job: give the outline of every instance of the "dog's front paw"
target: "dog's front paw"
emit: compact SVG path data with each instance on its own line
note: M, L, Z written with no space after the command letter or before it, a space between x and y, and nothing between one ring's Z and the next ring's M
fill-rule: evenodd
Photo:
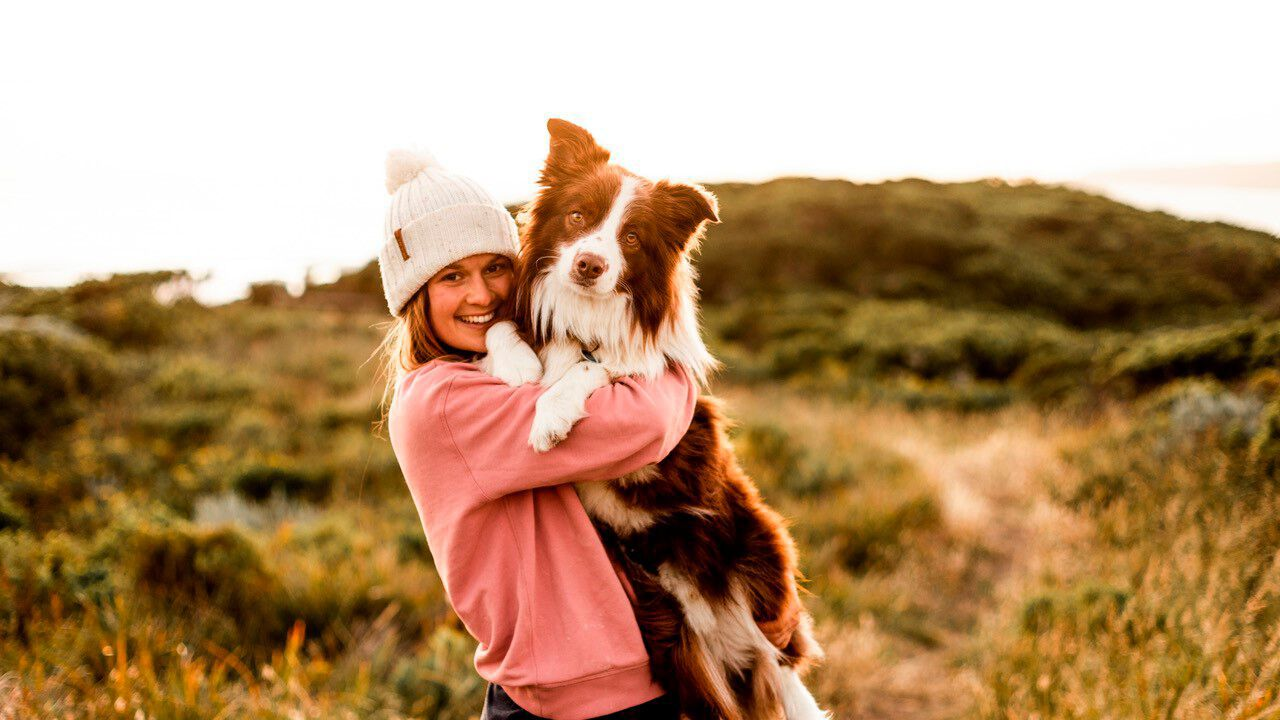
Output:
M513 322L503 321L493 324L486 333L486 356L481 362L481 368L486 372L513 387L533 382L541 380L543 368L540 359L530 346L520 338Z
M575 423L586 416L585 404L588 396L595 390L608 384L609 374L600 363L583 361L576 364L554 385L546 390L538 399L529 438L530 445L537 452L546 452L566 438Z
M554 411L545 412L540 408L534 419L529 438L529 444L535 451L540 453L547 452L566 438L573 424L573 420L566 416Z

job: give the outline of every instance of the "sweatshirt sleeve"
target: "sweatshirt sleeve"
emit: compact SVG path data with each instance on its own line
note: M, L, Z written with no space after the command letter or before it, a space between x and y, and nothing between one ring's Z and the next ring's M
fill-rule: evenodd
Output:
M669 367L663 375L653 380L625 377L593 392L584 404L588 415L576 423L565 440L545 453L534 452L528 442L538 398L546 389L533 383L514 388L478 370L460 370L450 381L440 408L442 424L457 452L483 492L493 497L528 489L572 482L614 479L662 459L678 444L690 425L698 397L697 387L682 368Z

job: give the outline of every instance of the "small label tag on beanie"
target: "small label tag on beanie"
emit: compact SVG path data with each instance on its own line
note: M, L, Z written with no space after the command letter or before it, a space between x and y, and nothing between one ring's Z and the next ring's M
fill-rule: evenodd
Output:
M394 235L403 259L407 261L410 257L403 240L402 236L401 229L395 229Z

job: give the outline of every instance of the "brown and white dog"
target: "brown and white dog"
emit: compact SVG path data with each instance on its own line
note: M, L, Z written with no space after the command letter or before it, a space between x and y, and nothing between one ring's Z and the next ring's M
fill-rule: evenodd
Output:
M733 720L826 718L799 677L822 652L812 635L812 622L799 599L794 545L780 517L763 503L755 486L737 465L717 401L704 395L684 439L663 461L616 480L576 486L583 503L637 593L637 614L657 681L679 698L684 715L695 720ZM529 442L543 452L567 436L591 392L624 375L656 377L674 362L703 384L717 363L704 346L699 331L695 274L690 259L706 222L718 222L715 197L696 185L647 180L608 162L610 155L585 130L563 120L550 120L551 148L522 232L522 267L516 290L516 327L506 322L490 328L485 369L513 384L537 378L539 359L543 386ZM530 338L536 358L519 335Z

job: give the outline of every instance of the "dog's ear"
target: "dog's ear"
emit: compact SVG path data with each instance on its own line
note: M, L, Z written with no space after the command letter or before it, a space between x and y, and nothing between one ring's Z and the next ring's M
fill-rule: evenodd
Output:
M699 235L704 223L719 223L718 202L715 196L704 188L695 184L674 183L666 180L661 180L654 184L652 196L662 216L674 225L681 250L688 246L691 240Z
M547 125L550 136L550 150L539 183L544 186L549 186L558 181L584 173L594 167L608 162L611 153L598 145L592 135L584 129L567 121L553 118L549 120Z

